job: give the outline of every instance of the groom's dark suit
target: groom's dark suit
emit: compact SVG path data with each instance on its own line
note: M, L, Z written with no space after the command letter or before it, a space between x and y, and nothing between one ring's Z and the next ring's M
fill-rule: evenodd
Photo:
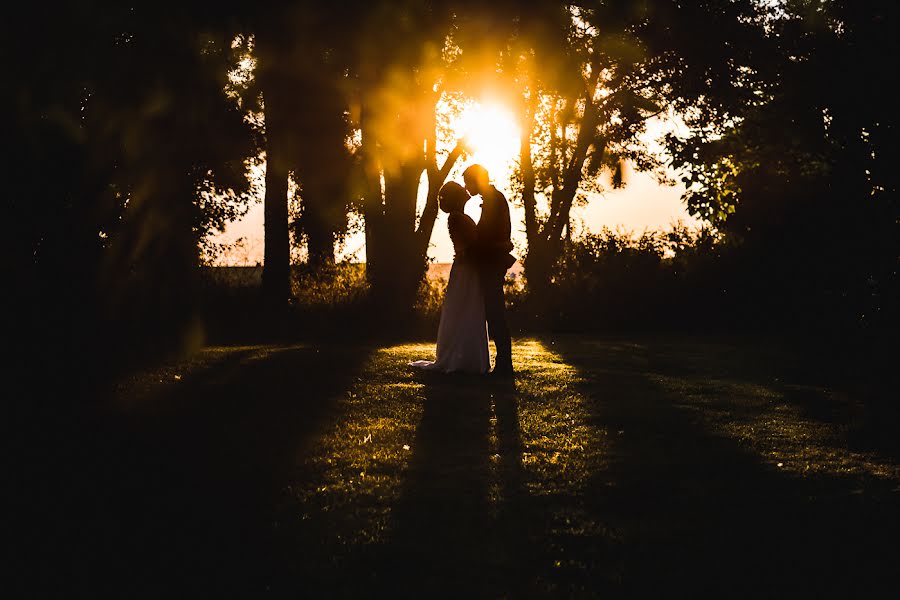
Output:
M511 339L505 316L503 285L506 272L516 260L510 253L512 249L510 215L507 200L494 186L489 186L487 190L481 194L483 202L481 216L477 225L477 261L483 290L489 334L495 342L497 350L495 369L504 370L512 370L511 353Z

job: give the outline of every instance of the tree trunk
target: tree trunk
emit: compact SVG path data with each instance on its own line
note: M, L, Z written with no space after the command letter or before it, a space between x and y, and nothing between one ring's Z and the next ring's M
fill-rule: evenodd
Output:
M523 262L526 280L530 289L535 290L546 289L549 284L550 276L550 265L546 240L546 227L541 227L538 221L535 193L536 180L532 158L531 146L535 103L524 101L523 106L523 123L520 138L520 174L523 186L522 192L527 245L527 251Z
M263 96L265 119L266 164L264 208L264 260L262 282L263 299L273 307L285 307L290 296L290 242L288 222L288 201L289 151L285 132L288 113L285 78L279 71L288 37L280 23L268 20L259 29L257 36L257 50L259 58L258 77Z
M315 271L335 263L335 233L333 228L330 223L324 222L320 219L314 221L310 218L306 223L306 235L308 256L307 261L311 270Z
M290 249L288 223L288 205L287 201L288 183L288 170L277 143L272 143L272 137L278 137L270 132L267 137L264 212L264 260L262 284L264 298L274 306L284 306L290 296Z
M383 237L378 243L381 252L379 258L382 262L371 280L373 297L383 314L397 317L408 314L414 303L418 289L426 270L426 256L417 248L415 225L415 207L418 189L418 175L413 168L406 166L397 177L386 176L384 198L385 213L383 220L384 228L379 232Z
M383 252L380 246L383 237L381 232L383 228L384 214L381 172L377 151L377 139L370 124L373 115L371 110L364 101L361 106L360 117L361 146L360 151L363 186L363 213L365 232L366 264L366 276L371 288L375 290L380 274Z
M289 169L281 113L281 104L280 91L276 85L264 86L266 138L266 164L264 210L264 259L262 283L263 296L268 303L277 307L286 305L290 295L290 243L288 223L288 185Z
M317 73L304 73L297 74L298 108L295 118L297 126L291 130L292 141L296 149L296 173L300 182L303 207L303 216L299 224L302 233L306 236L309 267L315 269L333 264L335 259L335 245L339 232L345 230L347 215L347 196L351 165L349 151L346 146L348 127L344 116L347 108L346 98L337 88L337 74L329 73L330 77ZM321 64L317 67L324 71L327 67Z
M531 290L548 290L553 276L553 272L565 251L565 238L569 236L570 212L582 178L584 165L591 146L594 141L594 130L598 115L598 109L589 96L585 96L585 111L580 123L575 146L568 162L564 165L551 165L553 172L549 214L543 223L538 222L535 195L535 176L531 153L531 136L533 125L533 104L530 111L526 110L526 116L520 143L520 171L523 183L523 197L528 250L524 263L526 280Z
M366 189L364 208L365 212L367 273L373 300L385 321L408 320L419 289L427 270L427 250L438 211L438 193L463 148L459 144L452 150L442 165L437 165L434 149L435 143L434 118L415 131L402 131L410 148L421 149L401 159L381 160L379 153L383 151L373 133L371 108L363 102L361 118L363 168L365 173ZM417 202L423 172L427 174L427 192L425 206L417 219ZM419 109L434 111L438 95L426 95ZM394 167L388 173L383 167L384 163L394 163Z
M335 245L338 230L342 228L347 217L345 210L346 204L344 195L346 187L337 180L341 177L349 177L349 173L340 173L334 168L328 169L324 168L315 174L312 169L307 168L300 174L301 194L303 206L303 216L297 227L298 233L305 235L308 254L307 261L309 268L313 271L333 265L335 261Z

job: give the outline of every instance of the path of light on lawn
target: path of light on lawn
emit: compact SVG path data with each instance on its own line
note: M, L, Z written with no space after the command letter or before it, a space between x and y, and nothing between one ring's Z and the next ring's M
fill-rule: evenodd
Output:
M288 491L300 521L327 519L328 523L320 529L332 538L327 542L338 555L360 545L386 542L391 536L391 512L401 496L409 465L416 452L416 433L429 393L434 402L435 390L426 390L426 386L437 386L439 394L451 393L468 385L482 385L478 379L443 376L424 379L406 365L413 360L433 357L434 344L404 344L378 350L371 358L354 385L339 400L338 414L329 430L324 431L313 449L301 458L295 482ZM571 503L602 460L605 439L603 433L587 423L585 404L576 389L577 371L538 341L522 340L513 345L514 362L517 369L515 400L519 441L518 448L504 448L497 426L497 407L492 400L489 444L490 482L485 481L492 512L499 512L510 494L524 494L547 506L553 526L567 535L596 535L599 525L582 519L587 513ZM517 488L502 479L514 474L517 470L522 480ZM565 548L558 548L556 567L565 562Z

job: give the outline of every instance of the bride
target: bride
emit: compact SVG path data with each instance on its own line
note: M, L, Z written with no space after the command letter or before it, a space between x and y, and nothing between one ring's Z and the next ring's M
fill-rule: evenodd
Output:
M490 370L490 360L484 302L477 268L470 254L476 239L476 223L462 211L470 196L461 185L451 181L444 184L439 193L440 209L448 214L448 229L455 252L440 318L437 340L435 361L420 360L410 363L410 366L432 371L484 374Z

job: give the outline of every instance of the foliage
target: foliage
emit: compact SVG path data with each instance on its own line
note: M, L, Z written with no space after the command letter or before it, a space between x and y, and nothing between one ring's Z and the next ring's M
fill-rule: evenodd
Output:
M881 68L877 57L895 53L897 43L889 24L897 22L897 4L883 1L864 5L842 1L784 3L784 10L766 21L765 59L753 63L754 100L724 120L711 120L706 113L686 114L687 135L668 137L667 146L687 188L684 199L691 212L711 222L739 246L745 260L733 268L747 269L747 278L759 275L755 265L764 265L774 290L803 315L821 312L870 330L892 327L896 320L897 193L896 144L883 143L896 134L896 112L874 99L885 86L896 85L897 70ZM813 304L818 310L800 310L804 301Z
M608 229L574 238L555 267L549 285L527 287L524 298L518 302L513 316L522 330L595 331L721 331L768 332L823 338L881 344L889 334L891 320L890 297L871 279L854 290L835 274L854 272L857 248L841 247L847 255L834 257L819 246L801 246L801 240L811 240L807 225L794 223L795 230L771 251L733 241L726 233L709 228L690 229L678 224L666 232L644 232L638 236Z
M167 7L141 2L126 6L90 2L85 6L21 6L11 18L10 42L22 59L14 61L10 93L4 96L12 126L6 141L17 153L18 176L10 180L11 218L16 224L12 251L19 284L14 301L21 302L27 338L40 344L50 335L59 342L37 351L54 353L77 343L86 362L92 355L91 340L112 358L157 347L178 347L190 338L202 240L211 229L219 228L242 212L249 185L245 176L245 158L254 154L254 140L237 106L223 92L227 74L237 59L230 43L233 31L224 16L200 4ZM22 24L42 23L41 34Z
M585 233L571 240L559 262L555 266L548 285L540 288L529 282L520 317L525 318L529 328L581 331L590 330L621 330L677 328L677 323L686 321L680 311L685 289L697 276L703 262L716 253L721 243L721 237L709 228L691 229L678 222L669 231L645 231L636 236L629 232L604 228L598 233Z
M447 282L441 277L426 277L418 289L414 306L405 312L402 322L371 318L376 312L376 303L371 294L371 288L364 263L344 261L324 266L304 262L293 266L291 273L292 297L290 304L281 311L274 311L266 301L261 285L261 267L209 267L204 278L203 297L203 317L208 341L215 343L244 343L314 337L331 340L344 337L358 339L371 337L421 336L426 339L433 338L437 330Z
M676 2L663 1L643 3L612 2L559 8L564 18L555 20L566 42L554 52L526 37L515 40L513 52L521 52L522 61L507 66L515 74L523 132L517 186L521 193L529 251L525 264L532 281L547 280L564 249L572 206L586 201L590 193L598 191L600 173L609 172L613 188L623 186L622 165L627 160L641 170L661 170L662 163L642 138L649 120L664 112L671 114L693 109L713 122L725 118L750 97L745 66L751 61L747 49L760 40L762 28L756 23L759 9L750 3L714 2L688 7ZM704 49L695 47L695 31L705 30Z
M434 332L436 333L440 318L441 311L448 284L448 280L439 277L437 278L425 277L420 285L414 309L422 318L434 328Z
M295 269L292 281L294 305L300 308L321 308L328 309L347 304L358 304L365 296L368 290L368 284L365 275L365 265L358 263L338 263L327 267L322 267L304 264Z

